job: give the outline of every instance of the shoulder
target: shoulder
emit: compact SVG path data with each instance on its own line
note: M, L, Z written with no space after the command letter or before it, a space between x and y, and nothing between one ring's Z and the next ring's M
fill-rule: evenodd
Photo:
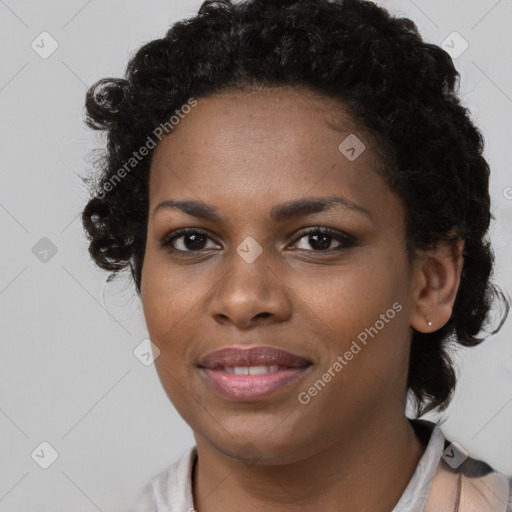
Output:
M484 461L470 457L460 444L445 439L432 491L438 495L437 497L440 502L453 504L453 509L462 512L512 512L512 478L496 470Z
M129 512L162 512L187 511L192 508L191 478L193 466L197 456L197 451L195 446L187 449L179 459L163 471L159 473L146 484L139 493Z
M149 512L158 511L158 509L154 498L154 494L151 482L149 482L139 493L137 497L130 510L130 512Z
M467 451L459 443L445 438L443 431L438 424L427 420L415 419L412 423L418 435L427 448L422 460L419 465L423 464L423 477L419 492L427 496L423 512L512 512L512 478L496 470L484 461L471 457Z
M484 461L478 460L468 456L456 470L451 469L460 481L460 508L461 512L473 512L481 511L512 512L512 478L494 469Z
M168 468L158 474L145 485L139 493L134 504L132 506L129 512L160 512L167 511L169 508L163 508L164 504L168 502L167 483L169 479L169 475L173 470L175 463Z

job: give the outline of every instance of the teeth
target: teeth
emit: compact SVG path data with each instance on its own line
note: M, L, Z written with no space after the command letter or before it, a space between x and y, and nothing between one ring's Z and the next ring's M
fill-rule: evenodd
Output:
M228 373L238 375L259 375L278 371L279 367L278 365L271 365L267 366L263 364L262 366L240 367L225 367L224 370Z

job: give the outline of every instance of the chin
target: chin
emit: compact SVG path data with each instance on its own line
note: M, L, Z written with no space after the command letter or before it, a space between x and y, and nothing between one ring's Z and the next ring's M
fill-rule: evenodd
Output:
M248 429L243 430L244 434L239 436L231 435L225 431L223 433L217 432L217 435L209 436L202 435L202 440L205 441L218 451L226 456L243 462L246 466L265 465L282 465L296 462L305 458L315 452L315 444L309 439L294 439L289 432L278 432L279 427L270 434L268 427L261 432L252 432Z

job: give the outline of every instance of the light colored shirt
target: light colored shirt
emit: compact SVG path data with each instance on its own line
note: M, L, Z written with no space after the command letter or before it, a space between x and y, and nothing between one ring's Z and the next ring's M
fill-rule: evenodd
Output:
M484 462L468 457L463 448L446 440L439 426L427 420L409 420L415 429L422 429L428 436L427 446L402 496L391 512L512 512L512 479L496 471ZM130 512L194 512L192 488L192 477L194 465L197 458L197 447L188 448L179 460L153 478L141 491L133 507Z

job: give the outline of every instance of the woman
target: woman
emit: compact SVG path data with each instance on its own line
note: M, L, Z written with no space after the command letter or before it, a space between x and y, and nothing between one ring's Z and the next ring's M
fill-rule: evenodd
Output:
M129 62L126 78L100 80L87 93L88 125L108 133L108 151L82 216L93 259L102 268L117 272L129 266L142 303L159 378L170 400L193 431L196 445L143 489L133 511L337 510L364 511L511 511L510 480L444 437L439 425L418 418L428 411L442 411L449 403L457 380L447 350L451 343L474 347L495 300L510 304L490 280L494 259L486 237L490 220L489 167L482 155L484 140L455 94L458 75L447 52L422 40L411 20L395 18L373 3L360 0L248 1L243 3L205 2L196 17L174 24L165 37L145 44ZM406 398L416 400L416 419L405 417Z

